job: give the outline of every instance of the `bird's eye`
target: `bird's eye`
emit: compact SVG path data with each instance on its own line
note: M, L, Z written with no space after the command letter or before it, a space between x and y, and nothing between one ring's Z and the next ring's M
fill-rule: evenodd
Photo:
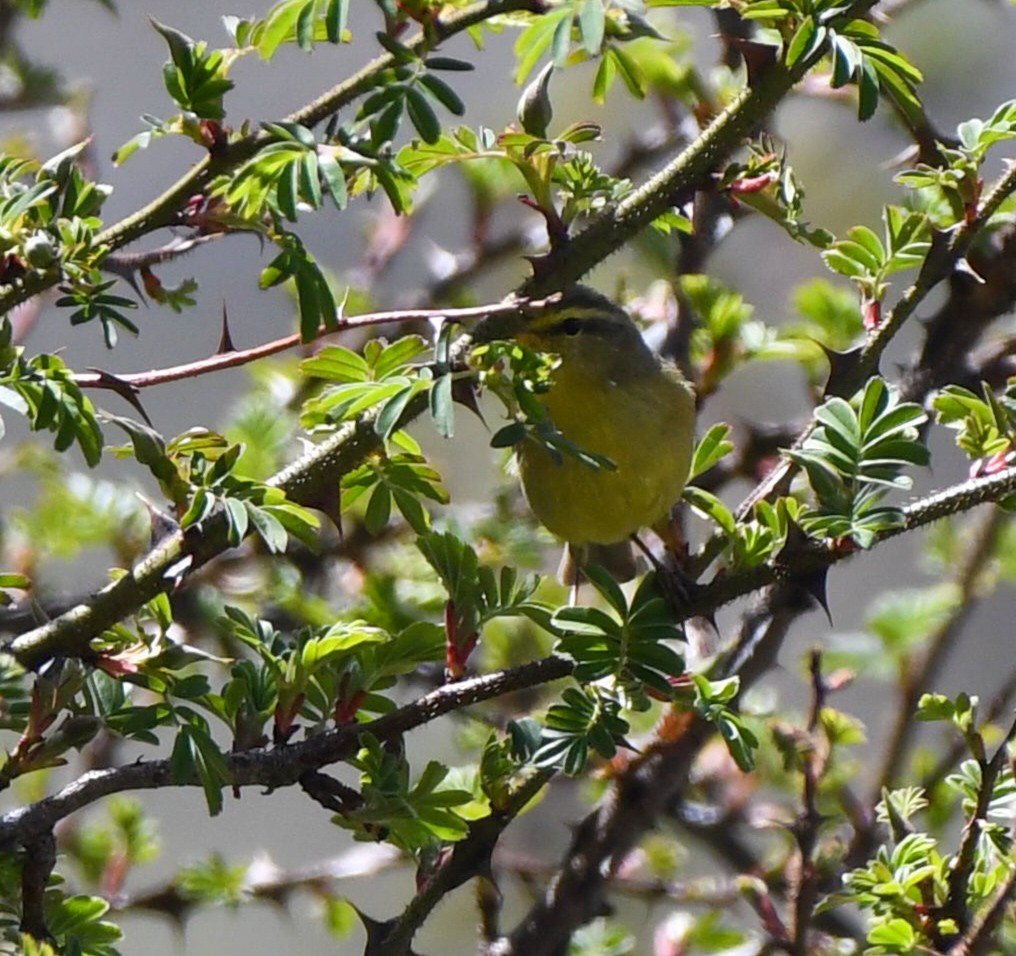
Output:
M564 333L569 336L573 336L579 334L582 327L582 323L580 319L573 317L564 320L561 327Z

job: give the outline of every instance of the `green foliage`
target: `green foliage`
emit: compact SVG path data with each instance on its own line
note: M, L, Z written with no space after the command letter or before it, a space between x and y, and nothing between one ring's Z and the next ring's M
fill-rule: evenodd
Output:
M196 42L177 30L153 20L152 25L161 35L169 48L171 59L163 67L163 79L168 93L181 109L201 119L222 120L225 115L223 97L235 85L227 78L229 61L221 50L209 51L205 42Z
M697 486L689 485L684 489L683 498L695 512L713 523L725 539L724 556L733 569L745 569L759 566L774 556L786 541L791 526L800 520L803 506L793 498L781 498L773 505L765 501L756 502L750 520L738 521L733 512L719 497Z
M898 508L880 504L890 489L910 489L912 483L909 477L900 473L903 467L927 465L929 460L928 450L918 439L918 426L927 419L923 409L911 403L902 403L882 379L872 378L852 403L834 396L814 411L818 425L799 450L786 454L805 469L818 505L801 515L801 525L808 533L822 537L851 539L860 547L870 547L879 533L899 526L903 514Z
M1016 429L1016 391L1011 379L1003 395L997 396L988 384L982 383L981 396L960 385L948 385L932 400L938 422L956 431L956 443L969 459L980 462L988 471L1005 464L1011 452Z
M361 355L339 346L328 346L300 365L304 375L333 383L305 403L301 422L309 431L350 420L370 409L380 406L376 428L385 439L391 437L402 413L414 396L425 390L430 380L427 369L421 367L414 361L428 349L425 340L417 336L407 336L392 344L376 339L369 342Z
M301 240L293 233L283 232L276 238L282 251L261 273L259 284L262 289L270 288L291 280L295 289L298 304L301 338L306 342L318 336L321 330L334 330L337 325L335 301L328 283L312 255L307 252Z
M913 169L898 173L897 181L915 189L942 199L950 214L935 223L941 228L947 228L956 223L968 221L975 211L982 187L980 170L991 147L1016 137L1016 100L1001 104L988 120L970 119L957 126L957 142L938 146L943 162L939 165L918 162Z
M632 695L638 707L649 706L643 695L647 690L667 699L673 695L671 680L684 672L684 660L669 642L680 641L683 637L652 577L646 577L629 602L620 588L607 573L596 567L588 569L589 580L610 610L593 607L568 607L557 610L551 618L551 626L560 633L559 650L575 660L575 676L579 681L591 683L612 676L618 687Z
M215 514L221 514L227 522L229 542L238 544L251 532L256 533L270 552L283 552L291 535L313 546L319 521L310 511L287 499L282 489L238 475L236 466L243 453L242 445L228 443L222 436L202 429L196 429L167 443L154 429L123 417L107 416L109 421L126 431L130 438L134 457L149 469L176 508L183 530L198 525Z
M749 152L746 162L731 162L723 172L721 187L728 191L732 199L745 204L778 224L796 241L806 242L819 248L826 248L834 238L828 231L811 227L804 218L805 189L787 159L785 146L779 146L771 136L766 135L749 144Z
M161 845L152 820L146 816L141 802L134 798L116 797L111 799L107 807L108 822L86 824L70 835L67 849L75 864L90 883L96 886L124 879L131 869L152 862L160 853Z
M311 210L321 209L326 191L338 210L344 209L348 201L346 179L337 158L341 150L319 147L312 131L295 123L268 123L263 127L269 143L230 178L224 197L238 216L254 221L267 209L293 222L298 219L298 205L303 204Z
M266 60L270 60L281 45L295 42L307 52L323 39L330 43L348 42L349 35L345 25L348 16L349 0L282 0L271 7L265 17L244 20L236 17L225 17L227 29L238 48L252 47Z
M54 435L54 448L62 452L76 443L88 465L95 466L101 458L103 437L94 406L74 380L72 372L58 356L44 354L25 360L23 348L12 344L12 330L9 320L4 320L0 327L0 363L4 371L0 375L0 403L25 417L33 431L51 431ZM4 428L0 421L0 436Z
M689 480L693 480L721 461L734 450L734 445L729 439L731 430L729 425L720 423L711 427L699 441L694 450L689 476Z
M410 783L409 768L404 757L388 748L367 733L362 739L363 749L350 763L361 772L363 805L347 814L335 818L338 825L355 829L358 838L374 839L380 831L394 844L410 854L418 854L439 844L461 840L467 834L467 824L455 810L472 799L470 792L447 786L448 769L433 761L429 762L415 783Z
M865 311L865 324L868 329L879 324L878 313L871 314L870 308L884 298L888 286L887 278L894 273L919 266L930 248L928 223L924 215L916 212L908 212L895 206L886 206L883 213L884 233L882 240L866 226L856 226L848 230L848 238L836 241L822 255L830 269L851 279L858 286Z
M619 714L620 704L608 695L593 688L584 689L568 688L563 692L560 702L551 706L547 712L536 743L526 755L538 768L558 769L570 775L576 775L584 771L591 750L606 759L612 758L629 727L628 722ZM517 738L522 737L515 728Z
M695 693L694 707L707 721L716 727L730 754L741 771L749 772L755 768L755 752L759 745L757 737L734 707L741 686L737 678L711 681L701 674L692 674Z
M428 564L434 569L447 592L450 607L454 609L458 633L475 636L488 622L500 617L524 616L541 623L547 623L548 612L545 605L531 600L538 582L534 576L521 580L513 567L502 567L499 572L480 562L475 550L453 534L430 532L419 537L416 543Z
M230 865L220 856L216 854L201 863L184 868L179 872L176 883L185 899L213 905L225 905L235 907L244 902L247 895L245 887L247 867L240 865Z
M837 29L829 22L842 13L842 6L831 5L829 9L803 19L786 49L786 61L791 67L800 59L810 59L819 50L828 53L832 60L831 86L835 89L852 82L858 89L858 117L861 121L871 118L878 104L880 92L884 92L901 112L912 117L920 116L921 106L915 88L923 79L921 73L890 45L881 40L877 27L865 20L852 20Z
M593 921L576 933L569 945L568 956L627 956L635 951L636 940L624 927L601 917Z
M524 441L534 441L543 447L557 462L567 455L594 469L613 470L616 466L609 458L578 446L555 426L546 407L537 397L549 390L554 370L560 361L554 356L536 352L516 342L492 342L479 347L471 354L471 362L478 373L479 382L502 402L511 422L495 432L490 441L493 448L512 448Z

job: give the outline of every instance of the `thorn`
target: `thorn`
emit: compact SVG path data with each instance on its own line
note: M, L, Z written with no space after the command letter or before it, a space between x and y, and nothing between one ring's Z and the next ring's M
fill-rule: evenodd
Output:
M862 350L860 346L844 352L837 351L817 343L826 356L830 366L830 373L826 381L823 393L823 398L840 395L843 390L842 384L857 366Z
M814 570L801 571L792 575L788 575L784 560L788 555L800 554L804 550L812 546L813 543L797 523L791 521L788 528L787 541L775 559L774 566L781 580L798 586L800 590L822 608L831 626L833 622L828 602L827 585L829 566L822 566Z
M774 65L776 61L776 48L770 45L735 37L729 37L729 43L739 51L744 60L748 77L748 87L755 87L765 71Z
M463 406L475 414L484 426L488 427L478 403L478 392L473 382L468 379L455 379L452 383L452 397L453 401Z
M220 338L215 355L221 355L237 351L232 339L229 327L227 309L225 303L223 303L222 314L222 321Z
M139 398L140 390L134 385L109 372L93 367L89 367L86 369L99 377L98 387L106 388L115 392L131 405L141 416L147 425L154 427L152 421L145 410Z
M104 271L111 273L127 283L142 303L148 308L148 300L137 278L137 270L133 266L119 263L114 257L109 256L104 262L102 267Z
M818 570L796 576L796 582L825 612L829 625L834 626L828 602L827 584L829 568L825 567Z
M152 501L140 492L135 492L135 496L142 502L149 514L150 520L150 531L151 543L153 547L165 538L179 531L179 524L173 516L160 508Z

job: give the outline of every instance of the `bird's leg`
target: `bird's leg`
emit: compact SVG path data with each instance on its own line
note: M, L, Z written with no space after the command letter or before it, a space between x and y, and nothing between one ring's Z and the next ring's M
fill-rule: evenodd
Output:
M676 609L682 609L688 605L696 585L694 580L682 571L676 563L665 564L660 561L652 551L638 535L634 533L630 537L635 546L646 556L656 575L656 579L666 600Z

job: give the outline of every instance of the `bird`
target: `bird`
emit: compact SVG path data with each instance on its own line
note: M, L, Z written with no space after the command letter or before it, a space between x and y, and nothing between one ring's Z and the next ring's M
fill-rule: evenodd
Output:
M515 447L522 490L534 514L549 531L566 542L558 576L560 582L576 588L583 579L583 568L598 564L620 582L631 580L638 572L632 545L636 532L663 519L680 497L688 478L694 441L696 406L694 390L675 365L655 354L628 313L607 297L579 284L564 291L559 300L531 319L515 336L522 345L560 357L548 390L539 397L553 425L572 445L610 460L607 467L597 468L573 455L554 453L530 435Z

